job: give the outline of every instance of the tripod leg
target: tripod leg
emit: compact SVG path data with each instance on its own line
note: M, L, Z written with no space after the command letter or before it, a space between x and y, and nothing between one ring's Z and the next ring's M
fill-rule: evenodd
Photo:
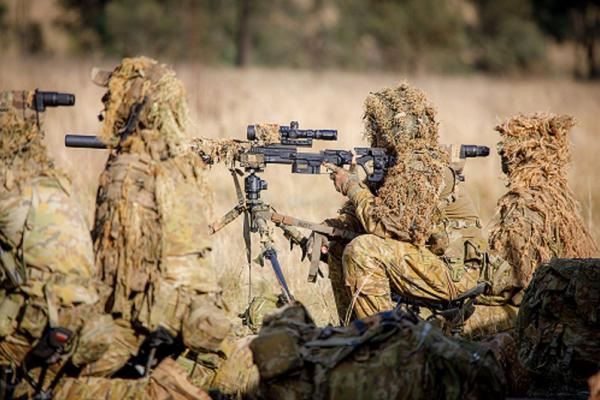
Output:
M288 303L294 300L294 299L289 289L278 260L276 251L273 249L268 249L264 252L264 256L269 259L270 262L275 273L277 279L282 289L286 302Z

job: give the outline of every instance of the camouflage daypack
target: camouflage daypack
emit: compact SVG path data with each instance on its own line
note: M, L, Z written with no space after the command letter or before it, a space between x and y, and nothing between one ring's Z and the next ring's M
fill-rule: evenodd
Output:
M261 395L267 399L494 399L504 398L504 374L489 350L477 344L447 337L429 323L419 321L412 316L398 311L381 313L362 320L357 320L347 327L316 327L304 307L300 305L292 305L267 318L258 336L250 345L261 379L260 385Z
M549 380L585 384L585 380L600 369L600 259L554 259L549 262L541 265L536 271L522 301L517 320L517 332L519 339L519 357L527 368Z

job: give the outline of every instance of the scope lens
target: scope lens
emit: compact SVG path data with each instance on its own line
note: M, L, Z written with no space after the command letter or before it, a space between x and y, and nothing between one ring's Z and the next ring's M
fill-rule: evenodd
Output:
M489 155L489 147L485 146L469 145L462 145L461 152L463 152L465 158L485 157Z
M252 141L256 139L255 125L248 125L247 128L247 140L248 140Z
M336 141L337 139L337 131L335 130L317 130L315 136L316 140L321 140Z
M42 101L44 105L49 107L66 106L71 106L75 104L75 96L69 93L47 92L39 92L35 95L42 97Z

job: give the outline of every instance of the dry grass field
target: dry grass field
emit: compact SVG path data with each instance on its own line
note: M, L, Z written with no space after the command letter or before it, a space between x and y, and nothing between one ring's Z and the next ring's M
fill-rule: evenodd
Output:
M174 66L187 87L193 122L190 135L244 138L246 125L258 122L288 123L297 119L302 127L339 129L338 143L325 143L319 147L342 148L364 145L361 135L362 102L368 93L403 80L423 89L438 109L442 142L489 145L493 150L498 137L493 129L496 124L513 114L540 111L572 114L579 124L572 130L573 164L570 182L582 206L582 213L597 242L600 238L600 136L600 85L557 79L497 79L481 76L409 76L391 73L353 73L332 71L314 72L287 70L252 69L242 71L187 64ZM78 98L75 108L48 110L45 121L48 146L57 163L71 174L79 198L91 221L97 180L106 158L106 151L67 149L63 148L63 134L76 132L94 134L99 131L100 124L96 118L101 108L102 89L94 86L88 78L93 62L0 60L0 88L30 88L74 92ZM289 167L273 166L262 176L269 181L269 189L261 196L281 212L317 222L334 214L342 201L325 174L319 176L291 175ZM213 258L224 284L228 299L236 312L245 306L248 294L248 273L245 262L240 219L215 235ZM291 251L282 238L279 243L280 258L294 294L306 304L320 322L333 321L331 289L327 280L322 278L317 285L306 283L308 262L301 263L299 249ZM486 222L492 220L496 199L504 192L498 157L493 153L486 159L471 160L466 169L467 185ZM214 217L224 214L236 202L231 179L225 167L217 166L211 169L208 178L215 191L212 205ZM262 268L253 265L253 294L278 290L270 267ZM101 62L97 66L112 67L112 62Z

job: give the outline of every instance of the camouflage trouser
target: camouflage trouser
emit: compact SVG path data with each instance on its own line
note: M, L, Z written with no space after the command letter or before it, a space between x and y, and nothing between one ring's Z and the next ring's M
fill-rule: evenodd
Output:
M92 363L85 366L80 373L81 376L110 377L122 368L132 356L136 355L140 346L146 337L138 334L131 326L129 322L118 318L115 322L116 331L111 345L98 361Z
M166 358L152 373L149 379L114 379L93 377L65 378L59 383L53 397L57 399L74 400L98 399L115 400L129 399L134 400L156 399L161 400L192 400L196 399L209 400L210 398L205 392L190 383L186 375L186 371L170 358Z
M374 235L366 234L353 239L344 249L342 258L344 282L351 295L350 310L354 312L357 318L363 318L381 311L392 309L395 305L392 300L391 293L429 300L448 300L454 298L460 293L476 286L479 275L479 269L464 269L461 274L454 273L444 262L425 247L390 239L384 239ZM456 275L460 278L452 280Z
M329 278L331 282L334 297L339 318L339 323L343 324L346 319L346 315L350 307L351 299L350 289L345 285L344 274L344 270L342 262L342 254L348 242L330 241L329 243L328 256Z
M374 235L361 235L345 246L337 242L330 243L329 256L329 273L341 321L347 323L352 317L352 311L357 318L364 318L375 313L394 308L395 304L391 297L391 293L428 300L448 300L475 286L479 277L480 269L471 269L460 266L460 273L453 272L446 263L426 248L391 239L384 239ZM495 306L483 306L476 306L476 312L465 322L464 333L468 335L480 336L512 328L517 315L517 308L509 305Z

